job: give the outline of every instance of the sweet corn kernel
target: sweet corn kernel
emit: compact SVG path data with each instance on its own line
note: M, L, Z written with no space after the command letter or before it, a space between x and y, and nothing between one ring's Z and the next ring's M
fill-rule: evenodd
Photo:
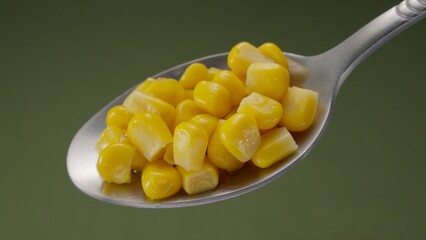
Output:
M174 129L179 123L190 120L193 117L199 114L203 113L203 111L197 107L194 101L190 99L186 99L179 103L176 108L176 117L174 125Z
M236 157L239 161L244 162L249 161L261 143L261 139L259 130L257 126L256 121L253 117L248 114L244 113L237 113L225 121L220 129L220 138L223 144L230 153Z
M107 126L103 131L100 136L97 142L96 146L96 150L98 153L102 151L105 147L111 144L122 143L130 144L129 143L127 131L121 128L114 126Z
M186 121L179 124L175 129L174 133L173 150L174 160L175 164L180 166L187 170L197 170L201 169L203 161L205 156L208 143L208 136L206 132L200 125L193 123L189 121Z
M219 120L215 129L209 141L207 152L207 154L212 164L221 169L223 169L229 172L232 172L241 168L245 164L241 162L230 153L223 144L220 138L219 130L225 121L226 120Z
M266 56L270 58L287 69L289 69L288 62L288 61L283 52L276 44L269 42L267 43L265 43L258 47L259 50Z
M272 128L279 123L282 118L283 111L280 103L270 98L254 92L242 100L240 105L237 110L238 113L245 113L253 117L256 121L258 128L263 130Z
M109 126L115 126L123 129L127 129L127 125L129 121L134 115L135 114L123 106L122 105L118 105L113 107L107 112L106 121L106 125Z
M195 194L205 192L214 189L218 185L219 179L219 172L217 168L209 162L208 158L206 157L203 162L202 166L200 170L191 170L189 171L177 165L177 169L181 175L182 183L182 187L186 193L190 194Z
M173 142L169 144L168 144L165 151L163 158L163 160L169 164L174 165L175 165L174 161L173 148Z
M269 63L273 63L274 61L266 56L257 48L251 44L247 42L242 42L237 44L233 47L229 53L227 61L230 69L239 76L245 76L248 68L252 63L261 62Z
M233 72L226 70L224 70L217 74L212 80L212 82L214 82L218 83L222 85L227 89L230 94L230 102L231 106L237 106L240 102L246 95L246 88L244 84Z
M199 82L208 78L208 69L204 64L200 63L194 63L190 65L186 68L180 79L180 82L185 89L193 89L198 83Z
M139 91L144 92L155 80L154 78L150 77L149 77L137 86L134 91Z
M106 182L119 184L126 183L130 183L131 179L131 166L136 150L134 146L126 144L111 144L104 148L100 153L98 159L97 167L98 171L101 176Z
M128 135L130 140L148 161L153 161L161 158L163 155L167 145L173 141L173 137L169 129L165 123L158 115L151 113L147 112L143 112L135 115L130 121L128 127Z
M180 191L182 184L180 175L178 171L171 165L161 160L159 160L154 162L148 163L146 167L143 170L141 178L142 187L144 191L146 196L154 200L157 199L163 199L171 196L175 194Z
M170 129L172 129L175 120L175 116L176 112L173 106L167 102L159 98L155 97L143 92L138 91L134 91L124 100L123 106L124 106L134 113L148 112L156 114L160 116Z
M176 107L176 105L180 102L185 99L185 92L183 87L176 79L168 78L159 78L155 80L152 80L148 86L144 87L143 92L144 92L151 95L161 99L169 103L173 106Z
M213 116L209 114L198 114L190 119L191 122L198 124L205 130L209 137L209 139L215 129L217 124L219 120L218 118Z
M269 131L261 136L262 142L260 146L252 158L252 162L257 166L261 168L265 168L269 167L279 161L283 159L296 151L299 148L291 135L285 127L281 127Z
M283 107L283 116L280 122L280 126L285 126L289 131L294 132L298 132L303 131L309 128L312 124L316 113L318 98L318 93L314 91L307 89L300 88L292 86L284 99L282 103Z
M194 89L194 101L197 106L202 110L215 116L219 118L223 117L229 112L230 108L230 96L228 91L223 85L209 81L200 81Z
M290 76L288 71L282 66L276 63L254 63L248 68L247 72L246 85L248 93L256 92L276 100L279 101L284 97L288 89L290 82Z
M216 75L222 71L221 69L213 67L210 67L208 70L208 74L207 79L204 79L210 81L216 76Z

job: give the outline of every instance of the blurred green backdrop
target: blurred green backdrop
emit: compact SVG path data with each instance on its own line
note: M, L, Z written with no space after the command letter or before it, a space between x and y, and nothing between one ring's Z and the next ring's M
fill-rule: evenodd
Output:
M79 192L71 183L66 173L66 153L73 135L88 118L116 96L147 77L175 65L206 55L227 51L237 42L245 40L258 44L268 41L275 42L286 51L307 55L317 54L332 47L373 18L396 4L399 0L319 1L290 1L274 0L252 1L76 1L61 2L57 1L3 1L0 5L0 100L1 107L0 130L1 171L0 176L0 239L281 239L426 239L426 155L425 151L426 119L426 69L426 21L420 22L381 48L357 68L342 87L329 128L318 145L307 158L289 172L269 185L241 197L213 204L189 208L160 210L127 208L97 201Z

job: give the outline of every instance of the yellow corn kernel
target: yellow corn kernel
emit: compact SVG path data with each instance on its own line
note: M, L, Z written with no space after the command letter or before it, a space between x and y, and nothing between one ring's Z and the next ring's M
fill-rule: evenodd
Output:
M168 164L162 160L152 162L147 164L147 165L143 170L141 178L142 187L144 191L146 196L154 200L159 199L163 199L171 196L175 194L180 191L182 185L181 178L179 173L172 165Z
M194 63L190 65L186 68L180 79L180 82L185 89L193 89L198 83L199 82L208 78L208 69L204 64L200 63Z
M208 70L208 74L207 79L204 79L210 81L216 76L216 75L222 71L221 69L213 67L210 67Z
M127 131L121 128L114 126L107 126L103 131L100 136L97 142L96 146L96 150L98 153L100 152L106 147L111 144L122 143L130 144L129 143Z
M167 145L173 141L173 137L169 129L165 123L158 115L151 113L147 112L143 112L135 115L130 121L128 127L128 135L130 140L148 161L153 161L158 159L162 157Z
M228 90L223 85L209 81L200 81L194 89L194 101L197 106L202 110L215 116L219 118L223 117L229 112L230 108L230 96Z
M276 44L269 42L267 43L265 43L258 47L259 50L266 56L270 58L287 69L289 69L288 65L288 61L283 52Z
M115 126L123 129L127 129L127 125L129 121L134 115L135 114L123 106L122 105L118 105L113 107L107 112L106 121L106 125L109 126Z
M183 87L176 79L168 78L159 78L155 80L152 80L148 86L144 87L143 92L144 92L151 95L161 99L169 103L173 106L176 107L177 104L181 101L185 99L185 92Z
M198 114L190 119L191 122L198 124L205 130L209 137L209 139L215 129L217 124L219 120L218 118L213 116L209 114Z
M237 113L225 121L220 129L220 139L228 151L241 162L245 162L249 161L259 146L261 141L260 133L256 121L253 117L248 114L244 113Z
M185 89L184 94L185 92L185 99L192 99L193 101L193 89Z
M174 161L173 148L173 142L169 144L168 144L165 151L163 158L163 160L169 164L174 165L175 165Z
M288 71L282 66L276 63L254 63L248 68L247 72L246 85L248 93L257 92L261 94L276 100L280 102L288 90L290 82L290 76Z
M211 137L208 145L207 154L212 164L221 169L223 169L229 172L232 172L241 168L244 164L232 155L225 147L221 141L220 136L219 130L225 121L226 120L219 120L217 124L216 128Z
M184 121L188 121L193 117L196 115L203 113L196 105L194 101L190 99L186 99L179 103L176 108L176 115L175 119L174 128L179 124Z
M248 68L252 63L261 62L269 63L273 63L274 61L266 56L257 48L251 44L247 42L240 42L233 47L229 53L227 61L230 68L233 72L237 74L237 76L241 77L245 76Z
M318 98L318 93L314 91L307 89L300 88L292 86L286 96L284 97L282 102L283 108L283 116L280 122L280 126L284 126L291 132L298 132L303 131L309 128L312 124L316 113Z
M151 83L155 81L155 79L151 77L149 77L137 86L134 91L139 91L143 92L149 87Z
M238 113L245 113L251 116L256 120L257 126L260 130L270 129L279 123L282 118L283 112L281 104L279 102L255 92L253 92L242 100L240 105L237 110Z
M137 170L141 171L147 161L147 159L137 150L135 150L134 158L133 158L131 166L131 169L136 170Z
M189 121L186 121L179 124L175 129L174 134L173 149L174 163L182 167L187 170L197 170L201 169L203 161L205 156L208 143L208 136L206 132L199 124L193 123Z
M214 82L218 83L222 85L227 89L230 94L230 102L231 106L237 106L240 102L246 95L246 88L244 84L233 72L226 70L224 70L217 74L216 75L212 80L212 82Z
M175 120L175 116L176 112L173 106L167 102L159 98L155 97L143 92L138 91L134 91L124 100L123 106L124 106L135 114L143 112L148 112L156 114L160 116L170 129L172 129Z
M285 127L281 127L269 131L261 136L262 142L260 146L252 158L252 162L257 166L261 168L266 168L283 159L296 151L298 147L292 136Z
M101 176L106 182L119 184L131 182L131 166L136 150L134 146L126 144L111 144L103 149L100 153L98 158L97 167L98 171Z
M206 157L203 162L203 164L200 170L191 170L189 171L177 165L177 169L181 175L182 183L182 187L186 193L191 194L195 194L205 192L214 189L218 185L219 179L219 172L217 168L209 162L208 158Z

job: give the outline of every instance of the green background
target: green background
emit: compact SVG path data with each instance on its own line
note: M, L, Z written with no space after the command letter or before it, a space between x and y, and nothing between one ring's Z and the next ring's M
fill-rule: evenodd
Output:
M0 239L283 239L426 239L426 146L425 142L426 128L426 71L426 21L420 22L391 41L362 63L351 75L341 89L329 127L319 143L307 158L289 172L265 187L237 198L217 203L189 208L157 210L128 208L101 202L84 195L73 186L66 172L66 154L73 136L84 122L113 98L149 76L173 66L201 56L228 51L237 42L245 40L257 45L267 41L276 42L284 51L308 55L318 54L334 46L373 18L400 2L396 0L320 1L301 1L264 0L260 1L108 1L29 2L1 1L0 6L0 154Z

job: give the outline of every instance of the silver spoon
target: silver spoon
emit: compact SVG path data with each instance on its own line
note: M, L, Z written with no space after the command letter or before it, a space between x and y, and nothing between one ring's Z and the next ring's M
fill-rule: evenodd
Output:
M99 175L96 168L97 156L95 145L100 134L105 127L105 119L106 113L111 107L121 103L134 88L130 89L112 101L89 120L77 133L71 143L67 158L67 167L70 178L78 189L90 196L103 201L120 205L143 208L170 208L192 206L210 203L235 197L256 189L269 183L286 172L309 153L325 129L337 94L344 81L356 66L383 44L398 34L426 16L426 0L406 0L376 18L337 46L321 54L309 57L286 53L289 60L292 83L315 90L319 93L319 109L313 126L306 132L294 135L299 146L297 152L287 159L278 163L267 169L259 169L249 165L238 174L234 176L225 176L221 178L221 183L215 190L191 196L182 193L168 199L160 201L149 200L143 193L140 183L140 178L133 175L132 184L126 185L120 185L105 183ZM227 68L227 52L202 58L171 68L152 77L168 77L179 78L187 66L194 62L200 62L205 64L209 67Z

